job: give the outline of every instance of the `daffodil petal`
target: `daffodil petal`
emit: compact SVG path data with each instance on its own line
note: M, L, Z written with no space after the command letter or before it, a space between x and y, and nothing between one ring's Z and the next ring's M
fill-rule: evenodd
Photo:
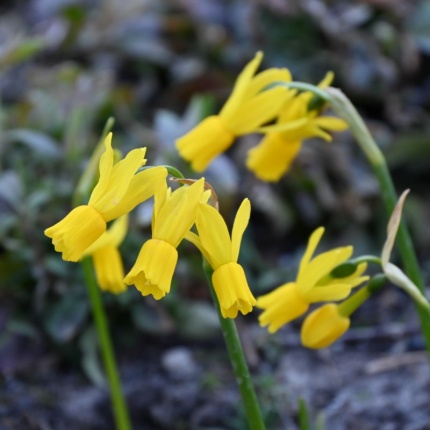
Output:
M307 124L308 120L307 118L301 118L299 119L284 123L279 123L262 127L259 127L259 128L255 130L261 133L282 133L302 128L303 126Z
M154 167L142 171L134 175L128 183L128 190L118 203L108 211L104 213L105 219L110 220L117 218L131 211L139 204L151 198L160 187L163 187L163 185L167 176L167 170L163 167Z
M302 93L297 95L286 103L279 113L278 123L287 123L296 120L305 118L308 119L309 115L307 108L307 102L303 101L301 97L304 94Z
M99 179L97 184L92 192L91 197L95 200L99 200L103 195L109 183L110 176L114 161L114 152L112 148L112 133L109 133L106 137L104 141L105 150L100 158L99 165Z
M176 248L184 237L186 233L190 230L196 220L199 203L202 197L204 189L204 177L189 186L185 186L177 189L159 210L157 218L154 219L153 238L163 240L168 242Z
M246 134L252 132L266 122L275 118L284 102L287 94L287 90L281 87L277 87L258 94L249 101L240 106L233 117L228 120L228 128L232 130L236 135Z
M213 269L215 270L222 265L232 261L231 239L227 227L223 218L219 212L214 208L205 204L199 204L198 214L196 222L196 226L202 243L207 251L211 256L211 260L213 264Z
M336 117L322 116L316 118L315 121L318 126L331 131L343 131L347 129L348 127L348 123L342 119Z
M262 327L268 326L269 333L273 333L280 329L284 325L304 314L309 309L309 304L299 295L295 286L295 283L291 282L292 283L285 284L268 294L257 298L257 307L264 309L264 312L259 316L258 321Z
M213 267L213 263L210 255L203 246L199 237L194 232L188 231L185 236L184 238L195 245L201 253L207 262Z
M231 242L231 261L237 262L240 250L241 241L245 230L249 222L250 215L251 209L251 205L249 199L244 199L237 212L234 222L232 231Z
M116 220L109 229L104 232L95 242L86 249L83 255L84 256L92 255L98 250L105 247L115 247L119 246L122 242L127 232L128 220L128 216L124 215Z
M319 88L324 89L331 85L334 79L334 73L331 71L328 71L323 79L318 85Z
M96 250L92 255L98 284L101 289L116 294L124 292L127 288L126 284L123 282L124 274L122 260L118 249L114 246L106 246Z
M279 287L270 293L266 295L257 298L257 307L265 309L259 317L259 322L262 327L268 326L268 332L273 333L280 329L279 328L302 315L307 311L309 304L299 295L295 285L295 283L288 283Z
M182 157L186 160L190 162L193 169L198 172L204 171L212 160L220 154L228 149L233 143L235 136L232 129L229 128L229 124L220 116L213 115L205 119L188 133L176 140L176 147Z
M277 82L289 82L293 79L289 70L285 68L281 69L275 68L271 68L257 74L252 80L247 89L246 94L246 99L253 97L261 91L266 89L270 85Z
M156 190L154 194L153 218L152 221L152 229L154 229L154 220L157 219L161 208L162 208L165 203L169 193L171 193L171 188L168 188L166 183L164 180Z
M340 283L327 286L317 286L313 288L304 295L309 303L312 303L326 301L336 301L341 300L345 298L350 294L351 290L351 285Z
M324 227L319 227L312 233L308 241L307 247L305 252L301 260L298 274L297 279L303 276L308 264L312 257L325 231Z
M110 173L108 186L101 195L93 192L88 203L104 214L112 210L120 203L127 191L130 185L130 183L138 168L142 166L146 161L144 158L146 152L146 148L139 148L129 152L124 159L114 165ZM107 222L110 218L106 218Z
M337 248L320 254L308 263L304 272L299 275L297 279L297 286L301 294L306 294L317 284L319 279L330 273L335 267L344 262L353 254L353 246L347 246L347 247Z
M259 179L270 182L276 182L287 172L301 148L301 141L290 142L283 139L283 136L279 133L268 133L256 147L249 150L246 162L247 168L253 172Z
M239 75L237 79L232 92L230 96L220 112L220 116L228 119L235 115L235 112L240 104L241 104L252 79L261 62L263 57L263 54L260 50L251 61L247 64L243 70Z

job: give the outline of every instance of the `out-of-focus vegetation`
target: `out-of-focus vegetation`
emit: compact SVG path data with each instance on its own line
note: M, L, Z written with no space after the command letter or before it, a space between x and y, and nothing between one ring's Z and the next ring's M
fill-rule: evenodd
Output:
M42 231L63 217L71 207L71 195L109 117L115 117L114 145L124 152L138 146L148 146L148 164L173 164L189 176L194 174L174 150L174 140L223 103L240 68L259 50L265 51L265 65L288 67L296 80L318 82L329 69L336 73L335 85L347 93L368 121L372 132L386 155L398 189L412 188L406 212L427 280L430 269L430 232L427 221L430 211L430 23L429 1L384 0L220 1L216 0L138 1L33 0L1 3L0 10L0 370L3 374L28 369L35 360L48 354L61 363L82 367L94 383L102 380L97 357L97 343L89 312L89 306L79 266L63 262ZM307 142L289 174L274 186L260 182L243 168L244 152L258 141L258 136L244 138L210 167L205 176L220 196L222 213L228 218L244 195L252 200L253 214L241 257L256 295L292 278L299 257L311 229L324 224L331 233L326 246L353 243L358 252L378 252L384 239L386 218L381 211L376 180L347 132L335 138L335 143ZM136 355L135 347L145 342L175 343L214 339L218 324L202 276L199 256L185 243L181 249L190 256L180 260L171 294L159 302L143 297L133 288L118 297L106 294L104 298L120 360L124 350ZM130 267L147 235L151 216L149 206L142 205L131 221L131 231L122 248L126 268ZM404 320L401 292L384 294L381 307L387 311L362 319L365 324ZM281 353L274 345L267 347L266 360L272 364Z

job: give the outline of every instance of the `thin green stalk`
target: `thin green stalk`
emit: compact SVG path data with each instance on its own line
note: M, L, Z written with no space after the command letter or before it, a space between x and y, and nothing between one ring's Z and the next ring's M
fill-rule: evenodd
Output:
M101 298L101 294L95 278L91 262L89 258L84 258L81 263L83 268L85 280L92 308L92 311L100 343L101 352L108 380L116 425L116 430L131 430L131 425L125 400L122 392L120 380L113 349L105 313Z
M340 90L330 88L327 90L331 107L342 117L347 121L350 126L352 133L371 164L375 174L379 182L383 201L385 206L386 212L390 216L398 199L386 161L382 153L373 139L367 127L355 108L349 100ZM406 224L402 220L398 231L397 242L405 270L409 277L425 296L425 289L423 280L416 255ZM423 333L425 340L428 353L430 356L430 313L417 304L417 312L420 318Z
M311 430L310 420L309 415L309 411L306 402L303 398L299 398L299 426L300 430Z
M265 430L265 426L252 381L239 338L235 324L233 319L223 317L221 311L219 303L212 282L212 276L213 270L205 260L203 266L209 287L218 315L223 335L226 343L229 356L244 405L247 418L251 430Z

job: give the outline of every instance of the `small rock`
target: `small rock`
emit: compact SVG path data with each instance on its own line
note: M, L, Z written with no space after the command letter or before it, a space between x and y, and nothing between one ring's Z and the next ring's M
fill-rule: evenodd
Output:
M172 379L180 380L192 378L198 372L198 368L191 353L189 349L182 347L178 347L165 352L162 358L162 365L164 369L169 375Z

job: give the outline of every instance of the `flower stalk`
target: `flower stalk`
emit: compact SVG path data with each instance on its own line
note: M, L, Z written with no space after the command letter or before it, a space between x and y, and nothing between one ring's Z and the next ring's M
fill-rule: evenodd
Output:
M374 140L360 115L350 101L340 90L333 88L329 88L325 91L327 95L325 98L335 112L348 122L352 133L368 159L378 180L386 212L390 216L397 202L397 196L392 179L385 158ZM412 281L425 296L425 291L424 284L416 255L409 232L403 220L400 224L397 237L400 254L407 274ZM419 316L426 345L427 351L430 357L430 313L425 309L417 304L417 312ZM321 89L312 90L308 86L306 90L310 90L320 95Z
M91 260L87 257L82 260L81 263L83 270L89 298L91 303L92 312L96 327L100 344L100 348L103 361L108 381L116 426L116 430L128 430L132 429L124 396L121 388L121 384L109 331L107 320L101 298L101 294L94 275Z
M240 392L244 406L250 430L265 430L265 426L252 381L243 351L234 321L233 319L223 317L218 299L212 283L213 268L203 259L203 266L205 274L214 303L216 308L222 331L227 348L229 356Z

